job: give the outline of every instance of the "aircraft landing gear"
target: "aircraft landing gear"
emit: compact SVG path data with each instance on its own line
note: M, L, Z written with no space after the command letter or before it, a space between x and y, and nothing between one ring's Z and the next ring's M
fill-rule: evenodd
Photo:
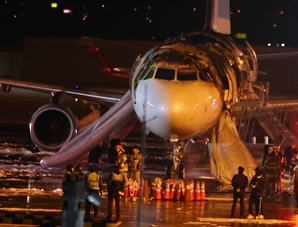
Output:
M173 163L172 162L168 164L166 170L166 178L169 179L174 178L180 180L178 179L183 179L184 181L185 177L185 168L183 164L180 164L175 168Z
M182 153L180 152L182 147L183 146L176 146L176 144L173 144L174 148L174 153L171 160L169 162L166 169L166 178L169 179L173 178L178 180L183 179L184 181L185 177L185 167L183 163L182 165Z

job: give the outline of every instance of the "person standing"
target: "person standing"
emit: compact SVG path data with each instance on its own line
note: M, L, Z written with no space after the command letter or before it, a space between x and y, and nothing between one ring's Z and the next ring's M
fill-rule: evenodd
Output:
M275 187L278 182L279 184L281 168L280 166L280 162L277 157L274 151L273 153L268 154L267 158L264 164L263 170L264 176L264 185L263 196L265 196L267 198L274 198L275 191Z
M67 182L75 180L74 179L74 168L72 164L68 164L66 167L66 172L64 176L64 181L62 182ZM64 209L62 210L68 209L68 203L67 201L63 201L62 209ZM63 191L65 194L65 190L63 187Z
M77 181L84 181L84 175L82 171L83 171L83 169L82 164L81 166L80 164L76 166L74 176L74 180ZM81 207L81 202L79 202L78 205L78 209L82 208Z
M92 166L90 169L90 172L86 178L86 183L88 191L88 195L95 196L93 197L98 197L99 192L102 196L103 186L102 181L102 177L97 173L95 167ZM90 214L91 204L93 205L94 217L95 219L98 215L98 209L97 205L93 203L87 198L86 201L85 212L85 216L88 218L90 218Z
M115 148L117 152L118 155L117 156L116 163L115 163L118 167L119 165L119 170L124 177L126 182L128 179L128 171L127 154L126 156L125 151L122 145L117 145Z
M113 208L113 200L115 200L117 222L120 222L120 196L124 194L123 192L125 184L125 179L123 175L120 171L120 167L116 165L114 168L113 172L110 175L108 179L107 187L108 193L108 212L107 221L111 221L112 220Z
M234 218L235 210L238 199L240 199L240 218L244 218L244 204L245 190L248 184L248 178L245 174L244 176L244 167L240 166L238 168L238 174L235 174L232 179L233 193L233 202L231 212L231 218Z
M77 165L75 169L74 178L75 181L83 181L84 179L84 175L82 171L83 171L83 169L82 165Z
M131 177L133 181L138 180L140 180L140 173L142 166L142 154L140 154L140 148L138 146L134 146L133 149L133 155L131 157L130 163L130 167Z
M253 218L260 219L264 219L263 210L263 203L262 196L264 183L264 179L262 174L262 170L258 167L256 168L255 169L255 174L251 180L249 184L249 185L251 188L251 194L249 198L249 214L247 218L248 219L255 219ZM255 207L255 216L253 216L253 204Z
M131 180L132 180L131 184L133 184L133 191L134 192L130 193L132 202L133 201L136 201L136 197L138 196L138 192L141 185L140 178L141 180L141 174L142 162L143 162L142 158L142 154L140 154L140 149L138 146L134 146L133 149L133 154L130 159L130 168Z

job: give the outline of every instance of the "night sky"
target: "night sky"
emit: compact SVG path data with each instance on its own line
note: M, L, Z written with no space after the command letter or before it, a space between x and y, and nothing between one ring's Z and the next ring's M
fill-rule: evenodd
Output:
M26 37L53 37L76 38L83 36L99 37L105 39L164 40L170 37L202 29L204 24L206 0L162 1L148 1L142 0L128 1L124 0L114 1L38 1L29 0L25 1L7 0L1 0L1 20L0 41L6 43L22 43ZM231 0L231 8L232 34L240 33L246 33L248 41L252 44L260 44L265 45L269 42L276 46L284 43L288 46L298 46L298 0ZM70 9L72 12L67 14L63 13L63 9ZM57 2L57 8L50 8L53 2Z

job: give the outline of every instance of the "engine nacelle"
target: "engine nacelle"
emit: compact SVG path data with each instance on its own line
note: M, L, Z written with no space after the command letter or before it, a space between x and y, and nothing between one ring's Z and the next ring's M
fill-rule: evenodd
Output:
M76 117L70 109L62 105L56 104L46 104L38 109L34 114L31 119L30 126L30 132L31 138L33 142L39 149L47 151L57 151L64 145L76 136L78 131L78 126Z

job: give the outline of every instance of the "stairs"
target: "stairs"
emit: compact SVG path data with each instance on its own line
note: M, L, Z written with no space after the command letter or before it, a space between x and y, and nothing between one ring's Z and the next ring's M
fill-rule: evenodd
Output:
M252 137L247 135L253 130L252 122L252 118L256 119L275 145L279 145L284 147L289 146L293 144L297 144L298 140L295 134L295 123L298 119L293 110L293 104L292 106L283 100L269 100L268 94L264 95L259 91L258 98L252 99L242 99L236 106L239 112L237 116L238 131L241 138L244 142L248 138ZM269 87L266 87L266 93L269 89Z

